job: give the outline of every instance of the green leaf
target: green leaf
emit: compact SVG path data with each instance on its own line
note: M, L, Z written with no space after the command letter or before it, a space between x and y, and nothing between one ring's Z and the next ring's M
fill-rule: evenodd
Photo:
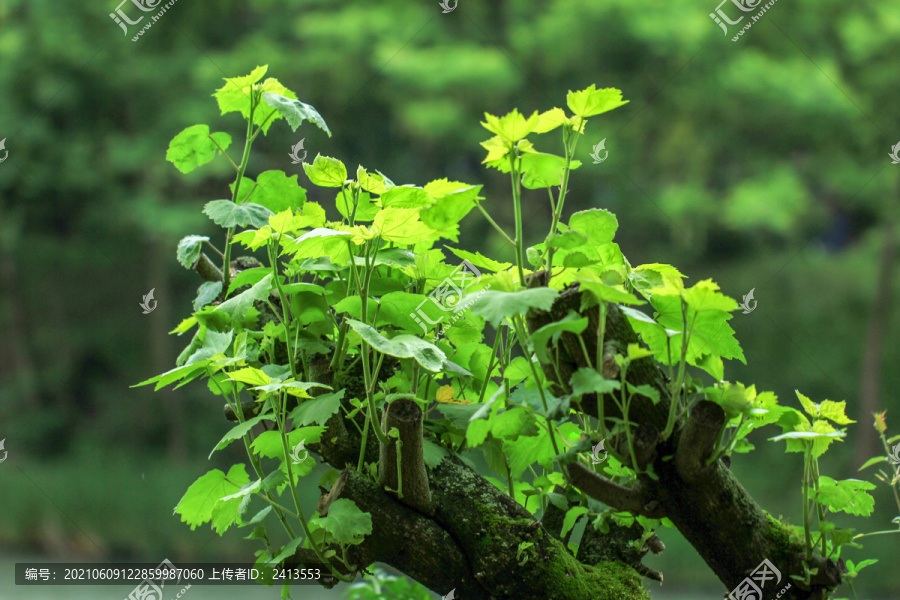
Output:
M268 222L268 218L274 213L266 207L253 203L236 204L230 200L215 200L207 203L202 211L209 216L217 225L227 228L252 225L256 227L264 227Z
M424 189L420 187L409 185L393 186L382 195L380 199L382 207L387 208L391 207L398 208L419 208L431 205L434 201L430 194Z
M571 377L571 382L573 394L578 395L582 395L591 393L604 394L610 393L616 390L620 389L621 385L619 381L607 379L595 369L584 367L577 370Z
M369 194L365 192L360 192L358 197L355 218L355 222L366 221L371 221L381 208L378 205L372 202ZM342 188L337 194L335 201L337 208L341 215L348 219L353 215L353 194L346 188Z
M287 121L293 131L297 130L304 120L308 120L327 133L330 138L332 135L324 119L313 106L302 102L294 98L271 92L267 92L263 94L263 100L270 106L276 109Z
M266 299L274 286L272 273L269 273L249 289L229 299L217 306L215 310L226 314L233 320L240 320L255 301L260 301Z
M598 209L594 208L574 213L569 220L569 228L577 231L587 236L589 245L596 247L613 241L618 225L617 219L612 213L605 209Z
M524 154L521 159L521 166L523 174L522 185L528 189L536 189L547 188L561 185L566 163L566 159L560 156L544 153L536 152ZM570 166L571 171L581 166L581 161L573 160Z
M242 463L231 467L227 477L221 470L215 469L197 479L188 489L175 508L174 513L181 515L181 520L191 526L191 530L202 524L211 520L216 503L223 497L236 492L250 480Z
M551 288L536 288L517 292L485 291L473 304L471 309L474 314L482 316L496 328L502 319L525 314L531 309L549 310L558 295L558 290Z
M222 288L222 281L216 281L214 282L205 282L199 287L197 295L193 302L193 309L195 312L200 310L205 306L216 300L220 293Z
M255 267L238 272L236 276L232 278L229 286L228 295L232 294L235 290L246 285L254 285L263 279L271 270L265 267Z
M233 441L241 438L255 426L264 420L274 420L274 414L270 412L249 419L237 425L224 435L210 453L209 458L217 451L227 447Z
M400 245L413 245L434 237L436 232L421 221L419 215L419 208L399 208L391 207L383 209L376 214L373 221L373 226L376 232L386 241L393 242Z
M303 542L305 538L302 534L289 542L284 546L278 554L271 562L272 565L278 564L294 555Z
M292 98L297 98L295 94L286 88L273 78L268 78L261 84L257 84L267 71L267 65L255 68L250 75L225 79L225 85L214 93L222 115L232 112L240 112L244 119L248 119L250 114L251 92L254 85L258 85L264 94L268 92ZM262 101L254 111L253 125L262 127L262 132L266 133L271 124L282 117L277 109L269 110Z
M570 229L562 233L549 234L545 241L546 245L550 248L557 248L565 250L569 250L584 245L588 240L587 236L573 229Z
M481 123L483 127L500 137L506 144L512 144L524 138L535 130L538 125L539 117L536 110L528 119L515 109L503 117L497 117L491 114L485 113L485 122Z
M588 324L588 317L581 317L575 310L570 310L568 314L561 320L543 326L531 334L531 340L534 346L534 350L539 360L543 363L547 363L551 362L550 358L547 353L547 343L550 338L555 346L563 332L570 332L576 334L582 333L586 328Z
M687 304L696 311L718 310L728 312L736 310L739 307L736 301L724 295L719 292L719 286L709 279L699 282L684 292L684 298Z
M435 443L429 439L425 438L423 441L423 449L424 461L428 468L432 469L437 467L442 461L446 457L450 456L450 453L443 447Z
M306 190L298 184L298 175L287 176L282 170L269 170L258 175L255 187L246 188L242 185L241 191L246 191L250 194L242 203L249 201L269 209L273 213L279 213L289 209L302 208L306 200ZM252 188L252 193L248 192Z
M295 426L303 426L312 424L325 425L332 415L338 412L340 408L341 401L346 391L342 389L337 392L322 394L311 399L305 401L292 411L290 416Z
M614 88L606 88L596 89L594 84L583 90L576 92L569 91L567 98L567 104L570 110L577 116L584 118L603 113L623 105L629 102L622 99L622 92Z
M357 171L357 181L360 185L362 189L373 194L380 195L395 185L390 180L381 173L371 174L367 172L360 164Z
M837 402L829 400L824 400L819 407L819 413L820 417L826 418L840 425L845 425L855 423L856 421L850 419L845 415L846 406L846 402L843 401Z
M875 488L874 484L864 481L852 479L838 481L826 476L820 476L819 481L819 487L816 495L817 501L827 506L832 511L840 511L859 516L870 516L874 509L874 499L867 491Z
M240 507L242 503L242 497L235 497L232 499L219 499L215 504L212 511L210 520L213 528L220 536L234 523L240 511ZM228 483L233 482L242 487L249 483L249 478L246 472L243 464L233 465L227 476Z
M446 249L450 251L458 257L464 260L468 260L473 265L481 269L485 269L492 272L500 272L509 269L513 263L495 261L482 255L477 252L473 253L468 251L447 247Z
M567 511L564 520L560 535L563 539L569 531L573 528L579 517L580 517L588 512L588 508L581 506L575 506Z
M224 150L231 144L232 138L226 133L215 133L211 135L208 125L198 124L185 129L173 138L167 150L166 159L174 164L179 171L186 174L203 165L212 161L219 150L216 143Z
M283 446L280 431L272 430L261 433L251 444L252 451L262 457L284 460ZM288 442L289 450L304 440L307 447L320 441L325 428L324 426L310 426L293 429L288 436ZM296 466L293 474L297 475Z
M311 519L325 529L334 539L338 544L359 544L365 536L372 533L372 522L370 514L362 512L352 500L341 498L329 505L327 516Z
M282 244L286 252L294 255L295 259L328 257L333 264L343 264L349 262L350 254L346 241L354 236L351 232L325 228L316 228L295 239L283 239Z
M446 355L435 345L414 336L406 334L402 334L390 339L386 338L371 326L353 319L346 319L351 328L376 350L385 354L399 358L413 358L424 368L435 373L442 370Z
M646 303L634 297L634 295L627 292L619 286L610 286L596 279L591 279L580 277L576 279L581 287L589 291L600 300L617 304L623 304L638 305Z
M883 456L876 456L866 461L858 470L860 471L874 464L881 462L886 462L888 461L887 457Z
M199 259L201 251L202 243L209 240L209 236L189 235L181 239L178 244L176 253L178 262L186 269L192 269Z
M247 367L235 371L229 374L229 380L236 381L252 386L259 386L271 383L271 378L266 373L259 369L252 367Z
M347 179L347 170L343 163L337 159L321 155L317 155L312 164L303 163L303 167L311 182L322 187L342 187Z

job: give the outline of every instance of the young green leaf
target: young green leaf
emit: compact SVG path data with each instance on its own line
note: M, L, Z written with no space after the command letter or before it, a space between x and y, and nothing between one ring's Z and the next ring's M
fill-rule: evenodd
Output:
M226 447L233 441L241 438L255 426L264 420L274 420L274 414L270 412L249 419L237 425L224 435L210 453L209 458L211 458L213 453Z
M170 143L165 159L173 163L179 171L186 174L203 165L213 160L220 147L223 151L228 148L232 140L231 136L226 133L219 132L211 134L208 125L198 124L187 128L180 132Z
M267 71L267 65L255 68L249 75L231 78L224 78L226 84L214 94L222 115L232 112L240 112L244 119L248 119L250 114L251 92L254 86L258 85L264 94L268 92L294 99L296 95L282 85L275 78L268 78L261 84L257 84ZM253 125L262 127L264 135L272 123L282 117L276 109L270 109L262 102L254 111Z
M317 155L312 164L303 163L304 170L312 183L322 187L339 187L343 186L347 179L347 170L343 163L337 159L321 155Z
M270 106L276 109L287 121L293 131L297 130L304 120L308 120L327 133L330 138L332 135L324 119L313 106L302 102L294 98L271 92L265 92L262 99Z
M347 319L347 324L376 350L385 354L399 358L413 358L424 368L433 372L441 371L447 356L438 347L431 343L411 335L402 334L390 339L386 338L371 326L353 319Z
M567 104L570 110L577 116L584 118L603 113L630 102L622 99L622 92L614 88L606 88L596 89L594 84L583 90L576 92L569 91L567 98Z
M273 275L269 273L249 289L229 299L217 306L215 310L223 313L227 315L233 320L237 320L241 319L254 302L263 300L268 297L274 285L273 280Z
M177 260L185 269L191 269L198 262L201 251L202 243L209 240L209 236L189 235L180 240L177 247Z
M267 208L258 204L248 202L240 205L236 204L230 200L223 200L209 201L204 207L203 212L209 216L216 224L226 228L240 226L244 227L251 225L258 227L266 226L268 219L274 213Z
M346 391L342 389L337 392L322 394L304 402L295 408L290 415L295 427L303 426L312 424L325 425L332 415L339 411L341 401Z
M840 511L859 516L870 516L874 509L874 499L867 491L875 488L874 484L864 481L852 479L838 481L826 476L820 476L819 481L819 487L816 496L817 501L827 506L832 511Z
M352 500L342 498L335 501L328 506L328 512L327 516L313 519L331 535L338 544L360 544L364 537L372 533L372 522L370 514L362 512Z
M486 291L474 302L471 308L472 312L483 317L496 328L502 319L525 314L531 309L549 310L560 292L554 288L536 288L516 292Z
M566 534L574 527L579 517L580 517L588 512L588 508L581 506L575 506L567 511L564 519L560 537L565 538Z
M192 530L198 526L211 520L216 503L223 497L236 492L244 485L250 481L244 465L240 463L232 466L227 476L221 470L215 469L202 476L190 486L175 508L174 513L181 515L182 521L190 525Z
M193 302L193 307L194 311L198 311L207 305L216 300L220 293L222 288L222 281L216 281L214 282L206 282L199 286L197 295Z

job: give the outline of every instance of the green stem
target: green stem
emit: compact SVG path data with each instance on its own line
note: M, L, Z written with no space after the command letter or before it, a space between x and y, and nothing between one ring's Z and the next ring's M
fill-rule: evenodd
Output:
M252 132L253 117L258 96L255 92L252 92L245 144L241 163L237 170L232 197L232 202L238 204L240 185L248 163L253 139ZM224 300L227 294L230 281L230 263L231 243L234 233L235 227L230 227L227 231L224 257L223 278L223 286L220 299Z
M521 205L521 186L520 175L517 167L518 153L518 149L514 148L510 155L510 170L514 208L515 225L516 235L515 239L517 263L517 267L519 275L520 283L524 288L526 284L524 271L525 259L523 228L523 223Z

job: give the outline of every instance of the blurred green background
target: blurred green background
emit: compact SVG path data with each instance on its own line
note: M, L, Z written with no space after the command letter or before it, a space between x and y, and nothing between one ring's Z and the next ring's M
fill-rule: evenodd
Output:
M896 245L898 173L887 154L900 138L897 85L900 75L900 4L890 1L784 0L775 4L735 43L730 39L747 20L724 31L709 18L717 0L653 2L646 0L462 0L446 15L435 0L221 0L215 3L179 0L136 41L111 20L116 1L0 0L0 137L9 153L0 168L0 432L8 453L0 475L0 598L79 598L80 589L15 590L9 577L14 560L249 560L255 547L236 529L220 538L206 527L192 532L171 513L187 486L202 473L242 460L237 444L207 460L209 450L228 428L218 401L199 383L159 392L128 386L169 369L188 340L167 334L189 311L200 279L176 264L175 245L184 234L220 235L200 210L205 201L227 197L231 171L222 159L185 177L164 159L169 140L187 126L203 122L242 141L244 128L236 115L220 116L211 95L225 77L245 75L258 65L319 110L334 133L332 138L306 123L295 133L282 121L256 142L247 176L274 168L307 180L288 152L302 138L310 159L319 153L381 171L397 183L423 184L439 177L485 185L486 205L509 230L511 206L506 177L482 168L483 113L530 112L564 105L567 89L618 87L630 103L589 123L565 209L608 208L619 216L618 242L631 263L673 263L693 281L711 277L737 300L753 289L758 308L731 321L749 361L726 366L726 377L777 392L783 403L795 405L794 388L815 399L846 400L857 423L821 466L824 475L874 480L874 470L856 471L875 452L871 412L888 409L889 434L900 431L898 334ZM799 523L801 458L766 440L780 430L754 433L757 452L736 456L732 469L769 511ZM663 530L666 552L645 562L665 574L665 587L647 584L656 598L721 597L721 584L675 531ZM895 535L872 537L845 558L880 558L859 580L860 598L884 596L900 587ZM506 260L512 256L475 210L464 222L458 247ZM836 519L863 532L888 528L898 509L880 482L872 519ZM546 231L550 210L540 191L525 193L528 243L538 243ZM296 598L339 598L342 592L297 588ZM159 307L146 316L137 304L152 287ZM245 597L276 598L277 589L236 588ZM596 165L587 154L603 139L609 159ZM309 198L330 207L334 198L309 185ZM733 20L741 13L730 3L722 8ZM99 587L91 598L119 597ZM319 491L311 486L305 499L312 506ZM134 19L139 13L130 2L121 8ZM210 591L191 589L191 597L213 597Z

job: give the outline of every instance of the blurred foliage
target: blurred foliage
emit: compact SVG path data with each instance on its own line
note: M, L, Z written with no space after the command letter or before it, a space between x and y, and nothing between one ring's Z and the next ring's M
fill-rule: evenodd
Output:
M514 105L530 112L592 82L621 89L632 102L611 114L575 156L585 164L569 192L567 212L602 206L618 214L620 245L636 264L664 256L695 280L712 277L735 298L755 287L759 309L732 322L749 361L730 368L726 378L751 381L786 398L798 387L811 396L846 399L854 418L864 340L877 282L879 252L885 231L898 223L898 172L886 154L899 137L895 83L900 75L900 4L884 0L863 4L825 0L778 2L735 43L709 18L716 1L560 0L463 0L452 13L442 14L437 1L225 0L212 4L178 1L135 43L109 17L117 0L62 3L43 0L0 0L0 134L10 155L0 166L0 417L10 461L56 459L77 449L79 439L100 439L112 449L157 461L203 453L225 430L218 402L201 386L188 386L166 396L127 386L165 368L188 340L166 336L191 301L199 281L172 261L178 238L188 233L210 234L214 227L197 209L202 202L229 196L227 163L184 177L163 158L170 138L193 123L206 122L209 90L266 62L283 83L320 110L335 136L308 127L294 135L283 126L258 142L251 170L279 169L305 177L287 154L302 135L311 156L320 153L388 172L396 182L421 184L441 176L480 184L504 226L506 180L480 166L483 113L504 114ZM795 508L783 491L793 474L763 448L752 464L733 466L765 505L790 516ZM511 257L483 220L473 215L462 224L461 247ZM884 345L881 408L898 414L898 344ZM525 192L526 230L540 236L549 213L538 191ZM596 166L589 158L590 146L605 138L609 159ZM154 287L160 308L142 315L137 302ZM828 470L856 471L848 451L833 458ZM884 322L886 340L897 339L899 325L895 319ZM223 118L210 127L240 137ZM0 479L0 497L10 496L9 478ZM882 561L873 571L899 580ZM672 550L659 558L680 565L681 558ZM868 417L848 434L848 448ZM672 567L666 582L678 580L679 570ZM195 427L177 427L190 414ZM41 518L30 504L28 521Z

